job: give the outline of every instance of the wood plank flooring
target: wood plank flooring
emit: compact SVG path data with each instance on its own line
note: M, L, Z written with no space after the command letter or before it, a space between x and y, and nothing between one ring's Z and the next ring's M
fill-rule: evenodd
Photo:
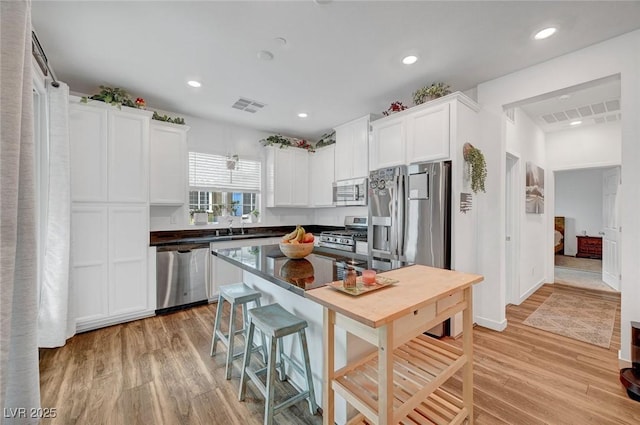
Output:
M216 304L212 304L165 316L151 318L77 335L61 348L40 350L42 407L56 407L58 418L41 421L45 424L133 424L174 425L191 424L238 425L262 423L264 402L250 382L245 403L237 401L239 367L235 366L231 382L224 379L225 350L219 345L219 353L211 359L209 351ZM620 344L619 317L619 295L578 289L560 285L545 285L520 306L509 306L507 310L508 328L502 333L479 327L474 328L474 385L475 419L477 425L526 425L530 424L571 425L640 424L640 404L629 399L618 380L617 352ZM605 299L616 305L618 310L612 343L608 350L523 325L522 321L554 291ZM321 416L310 416L306 403L300 402L275 417L276 424L321 424ZM456 375L445 384L452 392L460 393L462 376ZM292 394L294 390L287 382L279 385L280 394Z

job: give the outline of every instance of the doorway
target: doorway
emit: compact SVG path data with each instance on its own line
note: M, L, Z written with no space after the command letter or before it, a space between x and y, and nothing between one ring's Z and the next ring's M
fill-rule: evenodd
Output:
M619 178L619 167L604 168L600 167L554 171L554 277L554 282L575 287L605 291L619 291L618 243L618 224L617 197ZM606 232L610 233L605 237Z

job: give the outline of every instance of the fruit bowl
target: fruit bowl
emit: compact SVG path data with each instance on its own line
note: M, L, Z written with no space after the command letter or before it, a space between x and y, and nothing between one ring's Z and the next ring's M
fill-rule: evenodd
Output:
M281 242L279 245L280 249L285 256L289 258L296 259L304 258L312 252L314 247L314 242L306 243L297 243L299 244L283 243Z

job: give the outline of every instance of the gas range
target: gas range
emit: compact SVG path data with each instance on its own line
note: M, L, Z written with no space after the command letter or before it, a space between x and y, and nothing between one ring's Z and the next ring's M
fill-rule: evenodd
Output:
M361 217L347 216L345 219L345 230L323 231L320 236L319 246L351 252L356 252L356 241L367 241L367 217Z

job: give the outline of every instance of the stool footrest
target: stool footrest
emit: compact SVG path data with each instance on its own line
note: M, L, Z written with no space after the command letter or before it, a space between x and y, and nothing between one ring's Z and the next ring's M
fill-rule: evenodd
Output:
M274 415L279 412L279 410L286 408L300 401L309 397L309 391L304 391L306 392L299 393L293 396L281 403L277 405L273 408L273 413Z

